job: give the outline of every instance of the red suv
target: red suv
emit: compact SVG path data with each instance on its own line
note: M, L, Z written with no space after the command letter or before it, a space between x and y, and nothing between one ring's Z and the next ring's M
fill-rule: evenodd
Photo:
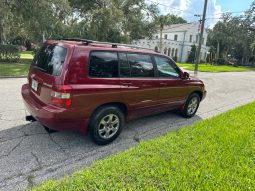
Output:
M125 122L129 120L170 110L176 109L180 111L184 117L190 117L194 116L199 106L200 101L205 97L206 93L204 84L201 80L189 77L188 73L182 71L171 58L153 51L129 45L104 43L100 42L78 39L67 39L63 40L48 40L42 47L35 57L29 71L27 84L23 85L22 90L22 95L27 109L33 117L46 127L55 130L76 130L84 133L88 131L93 140L98 144L106 144L114 140L120 134Z

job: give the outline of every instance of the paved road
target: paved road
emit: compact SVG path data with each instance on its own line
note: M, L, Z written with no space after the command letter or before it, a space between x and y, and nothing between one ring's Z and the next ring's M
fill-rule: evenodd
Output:
M137 140L141 140L153 138L197 121L211 117L228 110L255 100L255 73L251 72L241 72L239 73L200 73L199 77L205 81L208 92L207 98L202 103L197 115L191 119L185 119L172 112L168 112L155 116L143 118L129 123L115 142L106 146L98 146L92 143L88 138L77 133L63 132L48 134L38 122L28 123L23 119L26 113L20 95L20 88L22 84L26 82L26 79L0 79L0 178L0 190L17 190L26 188L50 178L57 178L66 175L91 163L96 160L117 152L139 144Z

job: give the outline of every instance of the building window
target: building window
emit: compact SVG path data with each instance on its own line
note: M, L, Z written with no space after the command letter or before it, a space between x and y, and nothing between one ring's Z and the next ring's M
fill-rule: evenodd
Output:
M175 57L177 60L178 50L176 47L175 53Z
M174 53L175 49L173 47L172 50L172 55L170 56L174 57Z
M202 44L204 44L204 38L202 38Z
M158 47L155 47L155 51L159 52L158 51Z
M158 39L158 35L156 35L155 38Z
M174 40L177 41L178 39L178 35L174 35Z
M192 37L194 36L190 35L190 42L192 42Z
M167 48L164 49L164 54L167 55Z
M169 48L168 51L168 56L172 55L171 54L171 48Z
M165 34L164 38L167 39L167 34Z

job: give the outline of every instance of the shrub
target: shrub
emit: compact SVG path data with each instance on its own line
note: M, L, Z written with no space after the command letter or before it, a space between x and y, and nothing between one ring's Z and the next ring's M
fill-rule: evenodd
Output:
M224 65L225 63L225 59L224 58L220 58L216 60L216 63L219 65Z
M190 63L194 63L195 62L196 52L196 47L197 46L193 45L191 46L191 50L188 56L187 62Z
M16 45L12 45L9 44L5 45L0 45L0 61L5 61L18 62L20 58L20 50L19 46Z
M35 56L40 49L40 47L34 47L32 50L32 55Z

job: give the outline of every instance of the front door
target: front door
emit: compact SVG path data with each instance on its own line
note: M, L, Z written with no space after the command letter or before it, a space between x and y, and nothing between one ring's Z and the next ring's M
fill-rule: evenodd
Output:
M119 53L120 71L120 83L122 91L122 97L125 103L128 105L130 112L129 118L135 118L155 113L154 109L157 105L157 99L159 91L158 80L159 79L155 78L155 73L154 66L151 55L146 54L132 53Z
M161 56L154 56L159 80L158 82L160 87L158 101L161 106L162 109L166 108L171 109L173 108L184 104L187 94L187 89L185 86L184 80L180 78L180 71L174 62L169 58Z

